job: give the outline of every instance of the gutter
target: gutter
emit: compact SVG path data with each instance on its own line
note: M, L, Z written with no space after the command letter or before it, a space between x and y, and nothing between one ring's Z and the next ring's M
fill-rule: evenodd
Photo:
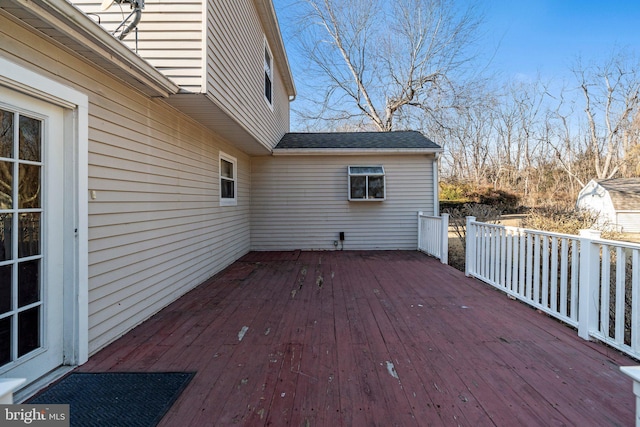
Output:
M49 31L41 28L35 28L67 47L73 49L68 43L62 43L57 39L56 35L72 40L82 46L86 52L94 53L95 57L86 53L75 52L95 65L102 66L96 62L96 57L113 65L117 70L122 70L121 74L111 70L110 72L148 95L158 97L167 97L172 94L178 93L180 87L118 40L80 10L65 0L10 0L50 27Z
M349 148L345 149L335 148L279 148L281 149L275 148L271 151L273 156L290 156L313 155L343 155L347 156L356 155L376 155L374 154L386 155L426 154L433 154L437 155L443 152L443 148L396 148L374 149L361 149Z

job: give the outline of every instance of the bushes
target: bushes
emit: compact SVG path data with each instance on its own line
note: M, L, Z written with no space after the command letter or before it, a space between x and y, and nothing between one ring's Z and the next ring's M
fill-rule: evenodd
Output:
M439 184L440 198L440 203L442 210L449 209L463 208L465 204L473 203L483 205L491 206L504 213L512 213L517 211L519 205L520 199L518 195L503 190L495 189L491 187L473 187L469 184L453 182L442 182Z
M598 213L592 211L558 207L533 208L522 220L522 227L533 229L567 234L578 235L581 229L594 229L602 231L602 237L610 239L615 239L619 237L619 233L614 232L608 224L603 224L599 219Z

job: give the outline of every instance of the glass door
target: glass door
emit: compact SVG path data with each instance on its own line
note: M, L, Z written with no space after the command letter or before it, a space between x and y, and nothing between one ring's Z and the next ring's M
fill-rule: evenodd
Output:
M62 254L49 254L57 251L49 246L60 231L50 235L45 231L56 228L56 221L62 221L62 212L45 192L52 192L52 185L61 187L62 172L52 173L56 165L47 168L46 154L62 144L62 109L0 87L0 375L26 378L31 381L60 365L62 361Z

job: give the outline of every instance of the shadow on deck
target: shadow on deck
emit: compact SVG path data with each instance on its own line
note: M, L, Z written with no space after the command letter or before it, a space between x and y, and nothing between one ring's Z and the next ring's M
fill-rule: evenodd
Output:
M633 425L635 409L631 380L619 371L619 366L638 363L605 346L579 339L575 331L436 260L417 252L252 252L95 355L78 370L87 372L124 371L196 371L196 376L160 424L164 426L259 425L327 426L496 425Z

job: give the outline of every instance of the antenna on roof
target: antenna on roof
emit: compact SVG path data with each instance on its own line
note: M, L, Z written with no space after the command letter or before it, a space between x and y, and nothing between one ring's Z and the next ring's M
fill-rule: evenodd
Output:
M120 4L125 3L129 3L132 11L118 26L112 33L118 40L123 40L131 30L133 30L138 24L141 18L142 10L144 7L144 0L103 0L101 6L101 10L105 11L111 7L114 2Z

